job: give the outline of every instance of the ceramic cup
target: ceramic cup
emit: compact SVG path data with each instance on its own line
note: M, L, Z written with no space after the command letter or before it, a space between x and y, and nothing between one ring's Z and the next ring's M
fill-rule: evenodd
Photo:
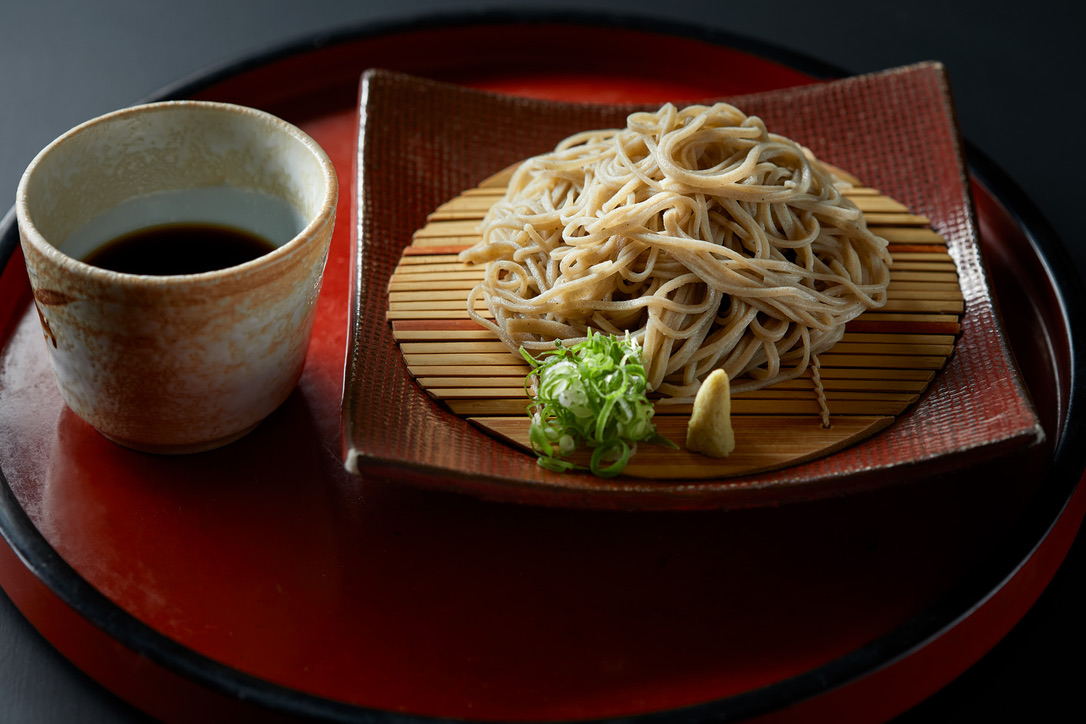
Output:
M17 191L16 211L24 256L53 371L63 400L74 412L108 438L124 446L152 453L192 453L219 447L244 436L286 399L301 377L334 224L338 190L336 172L326 153L303 131L267 113L236 105L176 100L139 106L111 113L74 128L41 151L24 173ZM200 273L158 276L110 271L80 260L103 244L138 228L192 222L244 228L273 243L273 251L235 266Z

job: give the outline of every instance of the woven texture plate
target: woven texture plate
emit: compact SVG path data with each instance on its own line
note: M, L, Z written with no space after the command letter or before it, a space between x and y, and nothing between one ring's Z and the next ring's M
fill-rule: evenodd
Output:
M766 121L768 127L811 148L822 159L849 172L930 220L956 264L965 307L956 352L922 398L883 432L836 454L772 472L717 480L644 481L626 476L604 481L584 474L555 474L538 468L533 457L481 432L430 397L411 377L386 319L389 280L412 236L440 204L523 158L549 150L559 140L581 129L621 126L630 107L558 103L491 94L382 71L368 71L362 83L357 181L357 245L353 278L351 329L344 390L344 442L347 467L386 473L415 484L465 491L489 498L559 505L648 509L743 506L812 498L884 484L895 478L964 465L1038 441L1044 435L1005 344L981 260L947 79L940 64L921 64L870 75L725 100Z

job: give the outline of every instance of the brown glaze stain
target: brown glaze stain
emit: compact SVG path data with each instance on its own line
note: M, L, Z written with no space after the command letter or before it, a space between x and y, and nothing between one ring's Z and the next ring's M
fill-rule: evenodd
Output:
M42 330L45 337L52 345L55 348L57 348L57 342L56 337L51 328L48 321L42 312L40 306L35 303L35 308L38 314Z
M77 300L72 296L58 291L46 289L34 289L34 298L41 304L48 306L65 305Z

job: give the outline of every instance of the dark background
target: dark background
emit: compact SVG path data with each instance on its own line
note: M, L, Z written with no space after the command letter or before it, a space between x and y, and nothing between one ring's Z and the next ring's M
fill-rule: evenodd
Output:
M20 175L37 151L63 132L89 118L137 102L169 84L281 44L366 23L405 20L426 13L518 9L604 11L697 24L780 46L855 74L925 60L940 60L948 67L964 137L1014 179L1062 239L1081 275L1086 271L1086 224L1082 220L1086 191L1084 13L1078 0L1033 0L1029 2L930 0L814 2L810 0L745 1L619 0L464 2L433 0L184 0L0 0L0 214L11 207ZM959 680L902 718L903 722L975 721L1003 716L1012 720L1063 721L1081 717L1082 648L1086 641L1086 544L1080 539L1046 593L1010 635ZM0 591L0 722L141 722L144 717L88 679L51 648Z

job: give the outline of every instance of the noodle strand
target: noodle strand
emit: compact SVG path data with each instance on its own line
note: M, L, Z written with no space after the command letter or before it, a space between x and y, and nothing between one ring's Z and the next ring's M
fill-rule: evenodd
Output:
M504 198L492 206L481 226L482 240L461 254L461 260L486 265L483 281L469 294L468 311L477 322L493 330L512 352L551 350L554 339L581 341L589 330L631 335L643 348L649 388L674 401L691 401L701 381L715 368L726 369L734 392L755 389L798 376L840 339L846 322L886 301L890 259L886 241L869 231L860 210L843 195L837 181L804 148L785 137L769 133L761 120L724 103L679 109L669 103L656 112L632 113L625 129L588 131L566 138L551 152L525 161L513 175ZM474 310L478 298L484 299L493 321ZM816 371L817 392L825 415L824 396Z

